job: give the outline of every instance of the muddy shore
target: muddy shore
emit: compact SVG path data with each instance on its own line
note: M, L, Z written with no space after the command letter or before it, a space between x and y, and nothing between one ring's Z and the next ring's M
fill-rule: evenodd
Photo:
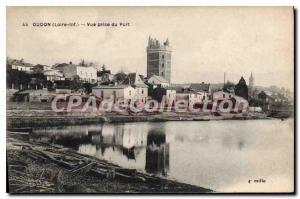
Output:
M7 160L9 193L202 193L213 192L212 190L170 180L140 172L133 169L125 169L110 163L104 160L100 160L88 155L83 155L71 150L58 145L52 145L45 143L32 141L28 139L28 133L24 132L15 132L7 131Z

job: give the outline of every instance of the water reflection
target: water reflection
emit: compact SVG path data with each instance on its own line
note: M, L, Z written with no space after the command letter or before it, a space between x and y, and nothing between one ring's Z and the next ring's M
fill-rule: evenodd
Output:
M150 123L144 122L136 123L110 124L82 126L57 127L33 129L30 139L35 139L56 144L61 144L74 149L79 152L112 162L126 168L133 168L156 175L162 175L179 181L210 188L217 191L235 191L240 190L247 191L255 187L249 187L248 180L258 177L263 177L273 183L271 187L268 183L259 185L259 189L270 190L274 187L292 187L293 173L293 121L267 120L255 120L251 121L221 121L199 122L180 122Z
M158 175L168 176L167 175L169 168L169 143L166 143L166 135L163 128L150 128L147 134L143 129L133 128L118 124L118 125L77 126L42 128L33 129L30 139L33 139L54 144L60 144L90 155L93 155L113 162L117 164L120 164L122 157L126 157L129 164L132 160L135 162L139 161L144 163L143 169L147 172ZM126 165L120 165L130 167L130 164Z
M92 142L93 136L101 134L102 130L102 126L68 126L64 127L49 127L32 129L34 130L30 136L30 139L33 139L48 143L64 145L65 146L73 149L78 150L81 144L90 143Z
M166 136L164 132L164 129L153 128L148 132L147 139L146 161L146 163L145 170L150 173L156 173L154 174L160 173L165 176L166 176L169 169L169 143L166 143Z

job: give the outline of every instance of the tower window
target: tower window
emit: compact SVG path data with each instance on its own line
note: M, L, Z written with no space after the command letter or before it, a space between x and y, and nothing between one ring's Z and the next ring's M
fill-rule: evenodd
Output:
M162 67L164 67L164 63L162 63Z
M162 55L162 59L164 59L164 55Z
M162 77L164 74L164 72L161 72Z

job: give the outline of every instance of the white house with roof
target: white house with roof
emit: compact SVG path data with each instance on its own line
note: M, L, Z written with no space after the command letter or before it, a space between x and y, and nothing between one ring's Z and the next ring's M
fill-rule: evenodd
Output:
M51 70L46 70L42 73L47 77L45 78L49 81L53 81L51 82L58 80L65 80L64 74L61 71L53 69L49 69Z
M68 63L70 64L63 64L56 66L55 70L56 69L62 71L66 79L74 79L75 76L78 76L80 80L85 82L96 83L97 81L97 70L95 67L91 66L81 66L72 64L72 62Z
M148 95L148 87L144 82L141 77L142 76L137 73L129 73L127 76L127 77L123 83L124 84L132 86L135 90L135 95L136 99L140 100L145 103L147 101Z
M148 79L148 83L153 85L153 88L155 88L159 86L161 86L163 88L169 87L170 85L168 81L169 80L167 80L164 78L160 76L154 75L153 75Z
M218 100L216 101L221 100L226 100L230 99L235 95L227 92L221 91L215 91L217 92L213 92L212 97L213 95L213 99L214 101Z
M130 103L131 101L135 96L135 90L132 86L128 85L121 85L111 86L101 85L92 88L92 94L97 97L104 100L105 99L111 99L115 102L117 102L119 100L123 100L126 102Z
M22 71L29 73L32 73L34 68L33 64L22 62L24 61L18 60L11 60L10 62L11 68L15 70Z

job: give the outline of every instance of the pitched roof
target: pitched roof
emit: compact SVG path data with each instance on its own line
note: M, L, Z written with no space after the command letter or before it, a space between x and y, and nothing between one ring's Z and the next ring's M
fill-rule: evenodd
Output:
M146 88L148 87L144 82L140 76L136 73L129 73L123 83L124 84L133 85L131 86L140 87Z
M20 60L12 59L14 60L8 60L8 63L11 65L17 65L27 67L33 67L33 64L27 63Z
M169 83L168 80L167 80L164 78L160 76L154 75L152 75L148 80L148 81L152 78L153 78L162 83Z

